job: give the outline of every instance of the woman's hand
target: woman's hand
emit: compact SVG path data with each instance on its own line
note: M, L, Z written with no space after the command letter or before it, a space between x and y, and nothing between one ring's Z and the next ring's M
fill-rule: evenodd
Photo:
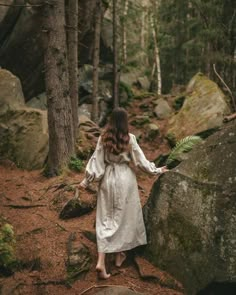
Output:
M84 178L83 181L79 183L79 186L77 187L82 188L86 189L88 185L87 184L86 180Z
M166 172L170 170L166 167L168 166L164 166L162 167L161 168L161 173L165 173Z

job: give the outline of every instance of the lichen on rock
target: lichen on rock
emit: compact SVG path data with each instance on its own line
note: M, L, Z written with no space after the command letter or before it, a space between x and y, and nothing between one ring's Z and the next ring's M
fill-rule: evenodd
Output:
M189 294L195 294L213 281L236 282L236 261L235 257L236 251L236 205L235 201L236 193L236 136L235 123L226 126L221 130L208 138L205 142L190 152L187 160L183 161L178 167L163 175L155 182L149 199L144 208L144 213L149 242L146 251L146 255L153 263L167 271L181 281Z
M179 112L175 115L171 117L168 123L168 131L166 132L173 134L177 140L178 140L186 136L196 134L220 127L223 123L223 117L231 112L229 107L225 96L216 83L212 81L202 74L198 73L192 78L187 86L184 96L185 97L183 105Z

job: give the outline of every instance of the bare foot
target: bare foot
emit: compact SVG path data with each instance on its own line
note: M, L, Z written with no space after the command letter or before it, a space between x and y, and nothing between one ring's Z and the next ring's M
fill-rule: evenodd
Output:
M121 265L122 265L126 258L126 254L124 252L120 252L116 254L116 259L115 264L117 267L121 267Z
M104 279L104 280L109 278L111 275L109 274L107 274L106 269L99 266L96 266L96 268L97 274L99 279Z

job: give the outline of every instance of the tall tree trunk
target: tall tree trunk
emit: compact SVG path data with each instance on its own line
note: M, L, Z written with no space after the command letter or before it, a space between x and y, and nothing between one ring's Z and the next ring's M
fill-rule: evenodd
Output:
M140 41L142 52L142 59L143 63L148 64L148 57L146 51L147 48L146 43L146 38L145 38L148 31L149 30L148 25L148 11L147 7L144 2L143 6L142 4L141 21L141 28L140 37Z
M67 23L67 35L68 57L68 61L69 83L70 95L72 110L73 126L74 132L74 136L75 140L78 127L78 0L68 0Z
M96 10L95 23L94 38L93 59L93 98L92 111L91 118L94 122L98 123L98 75L99 65L100 45L101 25L101 0L96 0Z
M45 39L44 37L45 47L44 59L45 65L45 81L47 98L48 110L49 145L48 166L48 173L52 176L60 174L62 170L66 167L70 158L74 152L74 138L72 114L71 101L69 95L69 90L68 67L66 42L65 21L65 11L64 0L59 0L57 1L45 1L44 10L44 25Z
M118 107L119 105L118 89L119 85L118 68L118 57L117 32L117 0L113 0L113 96L114 108Z
M141 35L140 35L141 49L144 50L145 48L145 7L142 7L141 24Z
M122 46L123 52L123 63L126 64L127 62L127 34L126 25L126 21L128 10L128 0L125 0L124 5L123 20L122 24L123 42Z
M207 42L206 55L206 67L207 75L210 79L211 77L211 58L210 58L212 53L211 49L211 45L210 42Z
M152 33L154 45L154 61L156 66L157 74L156 72L157 80L157 87L158 87L157 92L160 96L162 92L162 88L161 71L160 60L158 44L157 43L157 38L156 31L154 23L154 17L152 13L150 15L150 21Z

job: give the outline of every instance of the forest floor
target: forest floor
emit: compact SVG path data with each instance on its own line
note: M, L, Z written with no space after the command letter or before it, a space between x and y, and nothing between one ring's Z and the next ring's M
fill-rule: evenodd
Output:
M125 286L137 292L148 294L179 295L183 292L162 283L170 275L156 268L159 275L159 280L141 278L133 257L129 258L120 269L116 269L113 265L109 269L113 275L107 280L98 280L96 275L95 268L97 255L96 250L96 244L84 236L84 231L95 232L95 210L83 216L66 220L59 219L59 212L68 197L73 197L74 191L64 191L63 186L76 188L84 176L84 173L69 172L65 175L48 179L43 176L42 171L27 171L19 169L10 161L2 161L0 165L0 215L2 220L13 225L17 243L16 251L17 257L24 265L21 270L8 277L0 277L0 294L48 294L52 295L81 294L91 295L101 290L102 286ZM67 275L66 271L67 251L68 240L71 233L76 233L76 239L88 247L92 258L91 268L86 275L69 286L66 282ZM142 139L140 144L148 160L154 160L159 155L170 151L167 142L159 135L155 140L149 141ZM142 205L146 203L151 189L156 177L137 172L140 194ZM135 100L128 109L131 121L137 115L143 114L139 104L145 104L153 108L151 104L152 97L140 100ZM159 121L153 116L150 121L158 124L162 135L165 127L165 120ZM138 128L131 126L130 132L146 134L145 128ZM144 263L145 272L149 273L153 271L153 266Z

